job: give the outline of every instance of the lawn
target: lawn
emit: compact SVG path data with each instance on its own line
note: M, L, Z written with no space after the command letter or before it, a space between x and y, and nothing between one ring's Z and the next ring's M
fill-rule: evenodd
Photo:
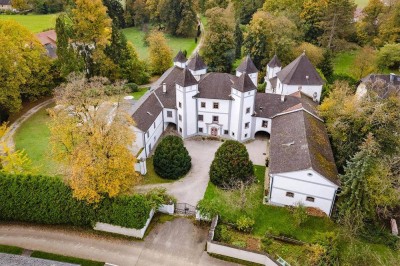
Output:
M212 203L213 207L218 210L221 219L221 223L228 224L234 224L239 217L244 215L252 218L256 222L250 235L239 232L233 229L230 231L232 238L230 242L231 244L257 250L260 250L261 244L261 239L267 231L271 231L275 234L287 235L307 243L312 243L318 233L339 232L340 227L327 217L315 217L309 216L308 220L299 227L295 223L293 215L289 208L272 206L263 204L262 201L264 194L264 180L266 168L262 166L255 166L255 173L257 178L257 182L248 188L246 192L247 201L243 209L241 208L239 191L233 191L221 190L210 182L205 193L204 200ZM310 263L307 260L310 251L308 245L300 246L273 240L271 245L268 246L268 253L272 255L281 257L293 265L306 265ZM375 252L376 260L383 260L392 256L398 256L398 254L385 245L368 243L355 238L354 242L356 247L360 249L369 249ZM342 262L346 261L349 244L346 240L341 240L339 248Z
M358 51L347 51L349 52L344 52L338 53L335 57L333 61L334 71L335 74L342 74L351 76L351 69Z
M13 246L0 245L0 253L14 254L18 255L22 254L23 250L22 248Z
M134 100L138 100L150 89L148 88L139 88L137 92L133 92L132 95L134 98Z
M37 33L50 29L54 29L55 27L56 20L57 16L57 14L36 15L37 14L29 14L27 15L0 15L0 20L5 20L7 19L16 21L27 28L33 33Z
M34 166L39 168L39 173L46 175L54 175L59 173L59 164L53 160L49 152L50 150L50 142L49 144L50 132L48 126L48 122L50 121L50 117L48 115L46 109L51 106L47 106L39 110L36 114L32 115L29 119L25 121L17 131L14 137L14 140L16 144L16 149L21 150L25 150L27 154L32 161Z
M362 8L363 8L367 5L369 0L355 0L355 2L357 6L357 7Z
M128 28L122 30L125 35L129 41L131 41L135 48L139 56L143 61L149 58L148 47L144 44L143 40L145 33L141 31L136 27ZM166 34L167 41L169 45L173 52L173 57L177 54L179 50L186 50L189 56L196 47L196 43L194 42L194 38L182 38L176 37Z
M49 253L38 251L34 251L31 255L31 257L45 259L62 262L77 264L83 266L103 266L105 262L100 262L82 259L71 257L65 256Z

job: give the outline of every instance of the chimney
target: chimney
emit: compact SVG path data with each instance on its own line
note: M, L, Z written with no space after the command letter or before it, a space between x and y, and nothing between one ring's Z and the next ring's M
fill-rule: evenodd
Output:
M166 90L166 83L163 83L162 86L162 91L164 95L167 91Z
M394 73L390 73L390 83L393 83L395 78L395 74Z
M282 94L281 97L281 102L284 102L285 100L285 95Z

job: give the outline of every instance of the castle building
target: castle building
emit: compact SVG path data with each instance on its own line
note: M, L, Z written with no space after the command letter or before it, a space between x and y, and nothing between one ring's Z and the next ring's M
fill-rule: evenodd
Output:
M235 74L207 72L207 67L197 52L189 62L181 51L174 59L174 66L165 72L150 90L136 105L131 111L135 125L137 158L142 160L137 169L143 173L145 168L145 159L150 155L161 135L168 127L173 126L182 138L197 136L213 136L245 142L254 139L257 132L264 132L270 135L269 191L268 203L279 205L294 205L302 201L306 206L319 208L330 216L339 185L336 168L329 140L322 120L315 111L321 96L323 81L304 53L283 69L276 55L267 66L267 84L266 93L257 91L258 70L249 56L245 57Z

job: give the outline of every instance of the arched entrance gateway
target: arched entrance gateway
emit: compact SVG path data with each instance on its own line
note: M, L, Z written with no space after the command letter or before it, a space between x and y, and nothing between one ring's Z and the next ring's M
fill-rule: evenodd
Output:
M257 139L264 140L268 140L268 142L270 138L270 134L268 132L260 130L260 131L255 132L254 138Z
M218 136L218 128L214 127L212 127L211 130L211 135L214 136Z

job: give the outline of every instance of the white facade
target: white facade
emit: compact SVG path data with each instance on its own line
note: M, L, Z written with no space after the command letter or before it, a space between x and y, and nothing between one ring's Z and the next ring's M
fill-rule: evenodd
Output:
M304 204L305 206L318 208L325 212L329 216L330 216L335 199L338 186L319 174L319 173L311 169L309 170L297 171L293 172L274 174L270 175L270 185L269 202L270 204L295 206L300 202Z
M311 98L315 99L315 101L319 102L321 97L322 89L322 85L318 85L314 86L310 85L306 86L302 85L303 86L296 85L292 85L282 84L278 77L277 82L276 89L275 93L279 94L288 95L292 94L299 91L299 90Z
M186 87L183 87L177 84L176 87L176 95L177 117L178 115L177 124L177 130L182 136L184 138L198 134L197 133L197 112L196 103L194 97L198 92L198 84Z
M230 101L226 100L215 99L211 99L197 98L197 106L198 118L197 116L198 124L198 134L214 135L216 136L225 135L229 135L230 121L229 122L230 112Z

